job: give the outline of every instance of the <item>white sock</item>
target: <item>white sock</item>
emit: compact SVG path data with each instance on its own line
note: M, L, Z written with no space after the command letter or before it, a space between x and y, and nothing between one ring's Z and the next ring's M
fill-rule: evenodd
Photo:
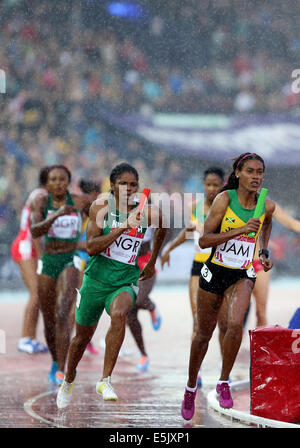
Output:
M186 390L190 391L191 392L195 392L197 389L197 385L193 388L186 386Z
M219 379L218 384L226 383L229 384L229 381L227 381L220 380Z

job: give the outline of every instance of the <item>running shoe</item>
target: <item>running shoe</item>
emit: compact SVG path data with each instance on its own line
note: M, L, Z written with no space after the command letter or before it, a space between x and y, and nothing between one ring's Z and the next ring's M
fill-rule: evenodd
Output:
M97 394L102 395L104 401L117 401L118 398L112 386L111 382L111 378L109 375L109 377L102 379L104 380L99 380L96 385L96 390Z
M91 342L89 344L88 342L87 348L86 348L88 352L94 355L100 354L99 353L99 351L95 348Z
M157 307L155 307L153 311L150 312L153 329L157 331L160 328L161 324L161 317L157 309Z
M186 420L191 420L194 414L195 409L195 405L194 403L196 396L197 390L194 392L185 389L184 400L183 398L181 409L181 413L182 417Z
M17 349L21 352L22 352L30 354L34 354L38 353L47 352L48 348L44 345L35 340L33 340L29 338L21 338L18 343Z
M56 373L58 369L58 365L57 362L52 362L51 370L50 371L48 375L48 381L51 383L56 383Z
M57 396L57 407L60 409L67 407L70 403L71 400L74 383L67 383L64 379L63 381L59 388Z
M59 385L61 385L64 379L64 372L57 370L56 374L55 375L55 383Z
M233 406L233 401L231 396L229 383L223 382L225 383L217 384L216 390L218 395L218 397L219 403L221 407L226 408L232 408Z
M36 340L32 340L32 342L34 345L35 351L33 352L38 353L47 353L49 350L47 346L41 343Z
M140 359L138 366L137 365L138 370L143 371L147 371L148 369L149 364L149 360L148 356L142 356Z

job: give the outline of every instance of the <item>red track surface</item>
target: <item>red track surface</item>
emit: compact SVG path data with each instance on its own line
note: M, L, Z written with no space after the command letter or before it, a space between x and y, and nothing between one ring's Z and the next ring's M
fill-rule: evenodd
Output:
M202 368L203 388L197 393L195 414L192 422L185 422L180 415L180 408L187 376L192 321L190 312L187 287L156 287L153 291L152 297L159 307L163 319L160 331L152 330L149 314L142 310L139 314L150 359L149 373L138 373L136 367L140 355L128 330L123 347L112 378L112 382L119 398L117 402L105 402L95 393L95 384L101 373L104 348L99 346L99 341L104 338L109 324L109 317L103 315L93 340L94 344L100 351L99 355L85 354L79 366L71 405L66 410L58 411L56 404L56 390L49 387L47 377L51 362L49 354L29 355L17 352L16 346L20 333L25 300L8 300L7 295L0 297L1 328L6 333L6 354L0 354L0 428L44 428L57 427L80 428L195 428L205 427L210 428L249 427L245 424L233 422L207 409L206 394L215 387L219 376L220 366L220 354L216 330ZM286 327L290 318L299 304L299 289L292 287L287 290L283 287L271 288L268 310L269 324L278 324ZM247 330L255 325L255 307L253 302L241 349L232 373L232 381L245 380L249 378L249 339ZM244 411L249 411L249 390L242 390L234 394L234 408ZM44 341L41 319L39 325L39 340ZM24 290L24 298L28 294Z

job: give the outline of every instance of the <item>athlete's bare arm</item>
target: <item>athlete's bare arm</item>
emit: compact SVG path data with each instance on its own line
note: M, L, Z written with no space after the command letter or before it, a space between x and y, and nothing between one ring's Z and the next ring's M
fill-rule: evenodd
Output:
M139 280L144 280L153 276L155 272L155 264L166 235L167 229L163 227L163 216L161 211L159 208L152 205L153 206L148 206L146 212L148 220L148 226L152 225L156 227L154 231L153 240L151 256L149 261L141 273Z
M293 231L296 232L300 233L300 220L298 220L294 218L289 215L276 203L275 204L275 209L273 213L273 218L277 220L279 223Z
M141 218L138 219L139 212L136 208L131 212L127 220L122 223L118 228L114 229L109 233L105 235L102 234L104 226L104 221L109 209L108 201L106 200L100 204L98 199L92 203L89 215L89 220L86 233L87 233L87 251L90 256L92 256L102 252L107 248L125 231L133 227L138 227L141 223Z
M32 205L31 223L30 230L33 238L37 238L47 233L50 228L55 220L59 217L71 213L74 209L74 205L66 205L66 204L62 206L48 218L44 219L43 212L46 205L47 200L48 196L45 196L36 198L36 200Z
M265 206L265 217L259 237L261 250L262 249L267 249L269 242L270 237L272 228L272 216L274 212L275 208L275 206L274 202L268 199L266 199ZM267 271L271 269L273 265L272 261L263 254L259 256L261 264L264 268L264 271Z

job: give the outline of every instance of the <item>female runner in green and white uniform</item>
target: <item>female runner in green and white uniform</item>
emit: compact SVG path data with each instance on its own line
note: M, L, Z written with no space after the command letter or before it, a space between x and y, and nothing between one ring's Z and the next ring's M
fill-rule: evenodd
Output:
M48 195L38 198L34 204L31 219L31 231L33 238L44 237L44 248L42 258L38 262L38 297L41 310L43 315L45 336L52 359L52 366L48 376L49 382L61 384L63 377L63 372L70 340L70 333L69 316L76 297L76 289L79 285L80 275L80 259L77 254L76 249L81 229L81 213L90 206L92 200L86 195L69 194L68 187L71 180L71 172L64 165L54 165L49 167L47 183Z
M138 174L135 168L123 162L113 169L110 176L111 189L113 194L108 196L105 200L99 198L91 205L89 222L87 228L87 250L91 258L85 273L81 289L78 293L75 316L76 324L76 334L71 343L70 348L65 379L58 392L57 401L58 408L65 408L70 402L77 366L81 359L87 345L93 336L100 318L105 308L111 319L111 325L106 335L106 339L103 371L101 379L96 383L96 392L106 400L117 400L117 396L113 389L111 382L111 377L125 335L126 321L126 315L135 302L138 290L137 281L149 278L155 273L155 263L167 230L162 228L162 219L161 212L153 206L146 206L145 213L140 213L136 208L136 203L132 201L138 190ZM137 263L141 244L147 226L155 223L156 228L154 234L152 254L148 263L141 273ZM129 235L132 227L138 227L136 236Z

